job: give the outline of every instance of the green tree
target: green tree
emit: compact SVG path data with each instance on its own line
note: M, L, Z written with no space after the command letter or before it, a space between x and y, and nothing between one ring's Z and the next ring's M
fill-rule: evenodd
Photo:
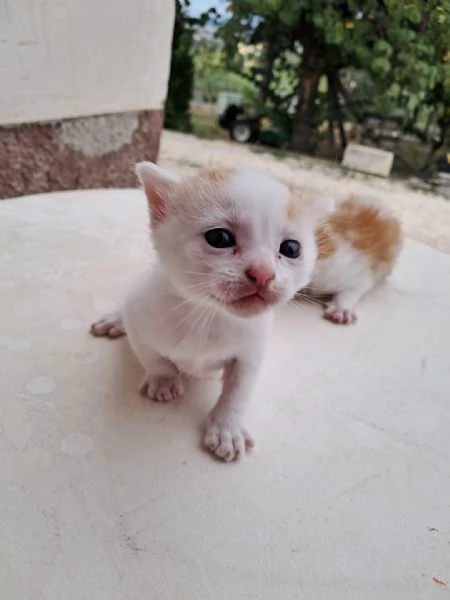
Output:
M296 106L291 129L291 145L294 150L305 152L311 151L312 138L318 119L319 84L325 76L327 80L328 110L341 121L339 95L342 91L342 74L350 69L365 75L368 95L360 98L360 103L370 105L377 96L383 99L385 111L400 110L407 129L415 130L423 110L434 111L434 119L441 130L448 127L448 103L450 83L449 67L450 27L450 0L432 1L414 0L404 3L392 0L235 0L229 3L230 18L222 30L229 46L237 42L263 44L266 61L261 63L261 70L268 69L259 79L263 94L272 87L265 82L273 79L277 61L283 62L288 52L297 52L300 57L295 94Z
M223 76L225 70L223 52L220 45L217 40L201 39L194 46L194 66L196 86L196 91L200 92L207 102L215 102L217 93L217 78Z
M217 99L218 94L222 91L236 92L242 94L244 103L254 104L258 97L258 90L255 84L247 78L242 75L243 62L233 65L232 69L229 68L224 50L220 40L205 38L198 36L193 45L195 91L199 93L207 103L214 103Z
M172 44L172 51L168 91L165 108L165 126L170 129L175 129L187 132L191 131L190 112L190 103L193 89L194 73L194 67L191 49L193 41L193 26L194 20L187 16L188 0L176 0L176 11Z

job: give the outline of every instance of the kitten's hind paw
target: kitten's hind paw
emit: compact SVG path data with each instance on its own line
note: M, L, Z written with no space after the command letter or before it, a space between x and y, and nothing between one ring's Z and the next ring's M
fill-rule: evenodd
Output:
M91 334L96 337L106 337L110 339L115 339L126 335L120 315L117 312L112 314L106 315L92 324L90 330Z
M249 450L254 446L254 440L245 429L238 424L235 424L230 421L223 421L217 420L213 417L210 417L207 426L204 438L204 444L214 455L226 462L236 461L240 458Z
M142 382L140 388L140 394L158 402L166 402L177 399L184 394L184 387L181 375L176 375L174 376L146 376Z

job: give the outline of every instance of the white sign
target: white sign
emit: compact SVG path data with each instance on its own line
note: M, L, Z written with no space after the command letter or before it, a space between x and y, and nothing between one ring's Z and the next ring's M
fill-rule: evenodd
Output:
M346 147L342 163L342 166L354 170L366 173L385 177L389 176L391 171L394 157L392 152L383 150L376 148L350 143Z

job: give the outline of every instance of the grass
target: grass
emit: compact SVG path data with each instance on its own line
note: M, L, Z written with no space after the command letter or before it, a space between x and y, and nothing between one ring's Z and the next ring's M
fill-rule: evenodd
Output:
M210 139L229 139L227 132L220 127L215 116L209 115L191 114L191 121L194 135L198 137Z
M252 151L258 154L269 154L279 159L292 158L298 160L301 158L300 155L294 153L282 148L275 148L267 146L257 145L253 145L249 147Z

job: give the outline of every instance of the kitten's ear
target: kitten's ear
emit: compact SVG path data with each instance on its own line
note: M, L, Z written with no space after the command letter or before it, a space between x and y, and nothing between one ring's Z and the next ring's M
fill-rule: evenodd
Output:
M135 168L136 173L139 179L142 184L149 203L152 219L155 224L163 221L167 213L168 205L168 200L171 190L172 192L180 181L155 164L148 161L144 161L137 164Z
M336 202L333 198L324 196L313 196L308 199L308 215L314 225L318 225L326 219L330 215L335 211L336 207Z

